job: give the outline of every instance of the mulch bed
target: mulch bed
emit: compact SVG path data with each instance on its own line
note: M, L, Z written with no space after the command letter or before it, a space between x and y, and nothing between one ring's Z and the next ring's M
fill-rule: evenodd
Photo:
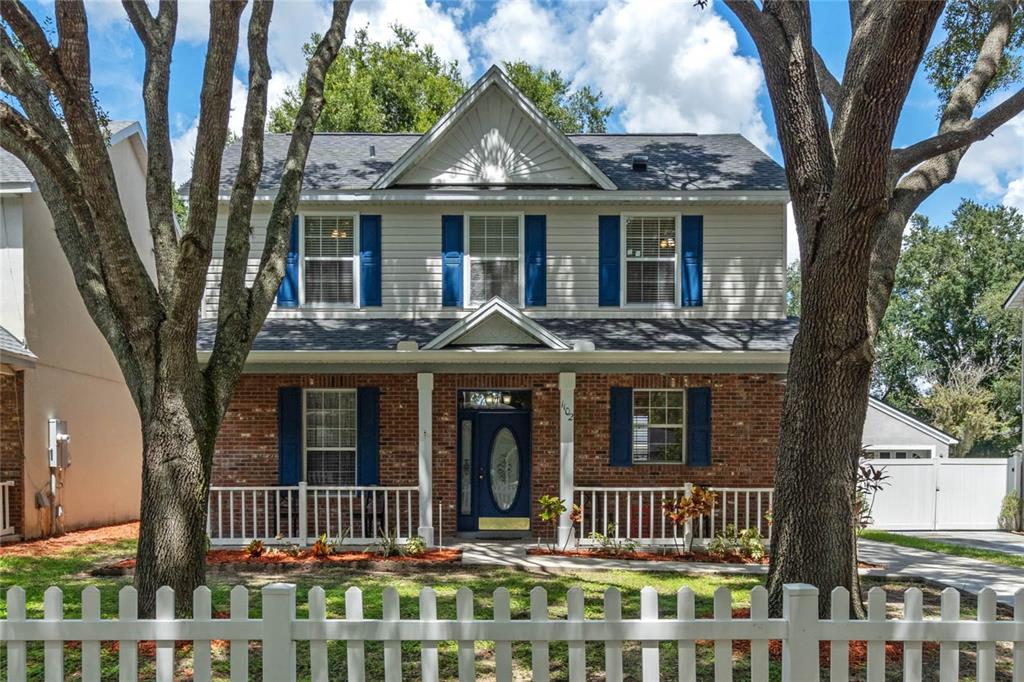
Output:
M455 563L461 560L461 549L439 548L414 556L383 557L376 553L365 551L340 551L324 557L315 557L309 549L296 554L272 549L257 557L252 557L246 549L214 549L207 552L207 569L213 571L229 571L239 568L254 568L271 567L278 570L303 567L334 566L363 567L376 564L426 566ZM129 558L121 561L96 568L90 573L103 576L130 575L135 569L135 558Z
M0 556L39 557L53 555L86 545L101 543L109 543L138 538L139 522L131 522L122 524L112 525L89 529L71 531L59 537L40 539L0 545Z
M733 554L721 554L698 550L680 553L640 551L625 552L616 554L598 549L577 549L561 551L542 547L535 547L527 549L527 554L533 556L555 556L663 562L669 561L755 565L768 565L769 561L768 557L758 560ZM878 565L866 562L859 562L858 567L867 569L882 568Z

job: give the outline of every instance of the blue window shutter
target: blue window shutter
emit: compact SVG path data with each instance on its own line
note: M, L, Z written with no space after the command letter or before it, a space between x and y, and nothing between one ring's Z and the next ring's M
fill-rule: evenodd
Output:
M360 306L382 306L381 291L381 215L360 215Z
M302 467L302 389L298 387L280 387L278 391L278 464L280 485L297 485L301 477Z
M461 307L463 303L463 252L464 248L463 233L463 215L442 215L442 241L441 245L442 257L442 305Z
M702 284L703 262L703 216L682 215L682 251L680 280L681 278L681 306L703 306Z
M612 387L610 391L610 419L609 466L632 466L632 428L633 392L632 388Z
M525 273L525 306L546 306L546 215L528 215L524 217Z
M620 301L620 216L599 216L599 306L620 306Z
M357 389L357 485L379 485L379 406L380 390L376 387L362 387Z
M285 266L285 273L279 288L277 299L277 307L297 307L299 302L299 215L294 215L291 227L289 249Z
M687 389L687 464L694 466L709 466L711 462L711 387L698 387Z

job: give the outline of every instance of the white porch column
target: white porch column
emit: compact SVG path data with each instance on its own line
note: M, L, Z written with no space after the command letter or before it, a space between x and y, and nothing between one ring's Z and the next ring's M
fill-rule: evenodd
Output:
M577 374L570 372L559 373L560 407L560 489L559 496L564 502L567 510L560 516L558 531L558 541L560 546L565 546L571 539L573 528L570 517L574 496L574 423L575 405L574 394Z
M418 535L423 538L428 547L434 546L432 479L432 407L433 373L417 373L418 399L418 431L419 435L418 456L418 477L419 519Z

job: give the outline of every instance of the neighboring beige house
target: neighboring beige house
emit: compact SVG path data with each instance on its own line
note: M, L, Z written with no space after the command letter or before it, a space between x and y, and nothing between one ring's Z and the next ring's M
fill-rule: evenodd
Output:
M68 529L138 518L141 477L141 433L137 412L112 353L88 314L54 231L51 216L28 169L12 155L0 149L0 484L7 509L0 509L0 536L35 537L49 532L52 521L51 508L37 506L51 491L51 470L49 466L49 419L66 420L71 465L58 476L58 500L62 512L59 524ZM141 128L135 122L111 122L109 151L132 235L150 273L154 274L145 197L146 150Z

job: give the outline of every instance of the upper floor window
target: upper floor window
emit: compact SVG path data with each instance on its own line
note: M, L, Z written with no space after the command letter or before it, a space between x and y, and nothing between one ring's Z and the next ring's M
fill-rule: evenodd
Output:
M355 389L338 389L316 390L304 390L304 444L306 481L311 485L326 485L339 486L354 485L356 481L356 461L357 425L356 408L357 398Z
M351 216L303 215L303 301L308 304L341 304L352 305L355 301L355 218Z
M625 222L625 303L630 304L674 304L676 300L677 246L677 222L675 216L627 216Z
M685 390L653 390L635 389L633 393L633 463L685 463L684 443L685 425Z
M521 250L522 246L521 237L520 217L516 215L478 215L468 217L468 254L469 302L474 305L482 303L495 296L499 296L510 303L517 304L521 303Z

